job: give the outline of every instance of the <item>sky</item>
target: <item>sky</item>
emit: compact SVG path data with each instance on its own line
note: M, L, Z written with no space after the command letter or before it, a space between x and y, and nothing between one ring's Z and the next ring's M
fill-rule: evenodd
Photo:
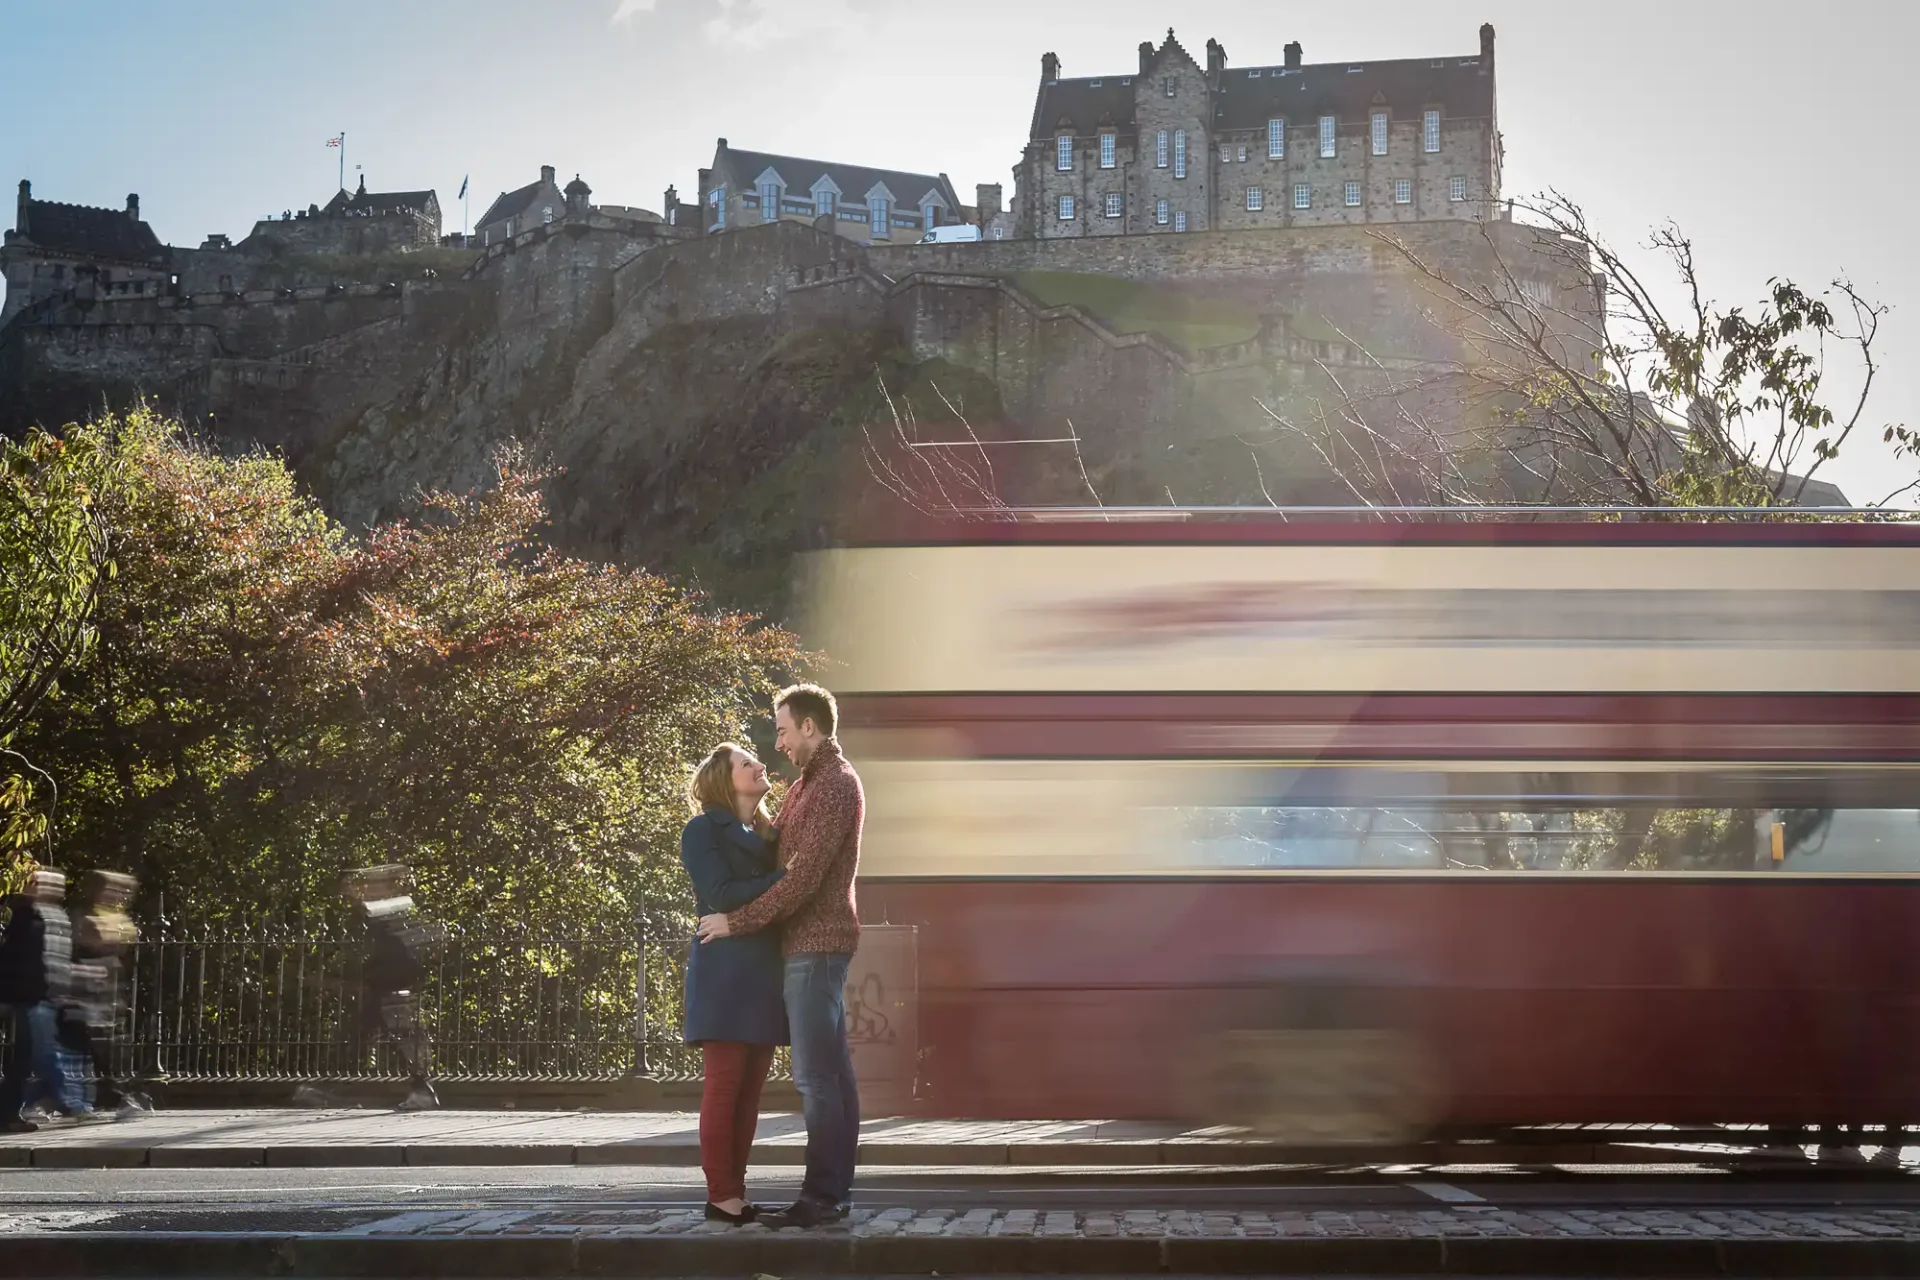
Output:
M469 176L472 219L500 192L534 180L542 163L591 184L595 202L659 209L670 182L688 199L720 136L737 147L948 174L966 198L981 181L1013 188L1011 170L1025 141L1043 52L1056 51L1068 76L1130 73L1140 41L1162 39L1170 23L1190 51L1217 37L1234 65L1273 65L1296 39L1309 62L1476 55L1481 22L1495 24L1506 195L1558 189L1581 203L1602 235L1629 249L1669 219L1694 239L1710 295L1756 305L1775 275L1819 287L1841 274L1890 308L1879 341L1881 370L1862 432L1823 474L1857 501L1877 500L1913 474L1878 441L1885 422L1920 424L1920 250L1914 242L1920 167L1908 158L1913 47L1920 19L1913 0L1830 0L1818 6L1769 0L1610 0L1372 0L1364 4L1014 0L905 4L858 0L182 0L0 0L1 179L31 178L37 198L121 208L130 191L163 241L192 246L214 231L241 238L257 218L329 199L342 155L324 143L344 131L347 187L363 172L371 190L437 189L448 231L462 227L461 180ZM1842 399L1858 384L1835 370Z

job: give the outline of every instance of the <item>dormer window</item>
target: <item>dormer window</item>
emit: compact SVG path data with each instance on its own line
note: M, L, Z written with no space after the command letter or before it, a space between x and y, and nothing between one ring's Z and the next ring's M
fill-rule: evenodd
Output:
M1430 109L1424 112L1423 125L1423 139L1424 151L1429 154L1438 153L1441 148L1441 112L1436 109Z
M1336 133L1337 125L1336 116L1322 114L1319 118L1319 154L1321 158L1334 158L1336 154Z
M888 198L876 194L869 199L870 225L870 234L876 238L890 238L889 229L890 212Z
M1247 78L1252 79L1261 77L1262 73L1261 69L1250 69L1247 74Z
M1062 135L1056 138L1056 170L1060 172L1068 172L1073 169L1074 157L1073 139L1071 135Z
M823 188L815 192L815 210L816 216L832 216L835 211L835 194L831 189Z
M938 207L930 203L922 207L922 217L923 225L926 230L931 231L938 225Z
M1116 167L1117 161L1117 139L1115 133L1107 132L1100 135L1099 144L1100 168L1105 169L1112 169Z
M1284 158L1285 148L1286 122L1282 119L1270 119L1267 124L1267 148L1269 158Z
M1388 113L1383 110L1377 110L1371 113L1370 126L1371 154L1375 156L1384 156L1388 154L1389 120Z
M769 222L777 220L780 213L781 187L773 183L763 183L760 188L760 206L763 221Z

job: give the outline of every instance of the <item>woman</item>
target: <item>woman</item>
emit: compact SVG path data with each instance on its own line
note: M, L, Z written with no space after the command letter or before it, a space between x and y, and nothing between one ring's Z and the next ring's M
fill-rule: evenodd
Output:
M692 945L686 970L684 1040L702 1046L704 1077L699 1136L708 1193L706 1219L739 1224L754 1220L758 1210L745 1200L745 1179L763 1085L776 1046L789 1043L783 996L783 965L777 929ZM723 742L695 769L688 792L694 814L681 835L681 857L696 890L696 915L735 911L749 903L781 878L770 843L773 829L763 803L769 788L766 767L747 749Z

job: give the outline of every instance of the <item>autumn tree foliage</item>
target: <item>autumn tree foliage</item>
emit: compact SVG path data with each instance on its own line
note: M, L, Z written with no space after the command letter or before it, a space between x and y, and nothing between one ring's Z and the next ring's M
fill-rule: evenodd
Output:
M687 765L720 739L740 734L799 655L790 633L723 610L653 574L566 558L542 541L541 477L511 452L498 459L496 482L477 494L424 494L412 518L356 537L329 519L275 458L221 456L191 443L175 425L139 413L70 430L69 439L114 450L125 470L103 502L116 564L91 611L96 640L19 732L20 745L64 790L53 820L54 847L68 865L120 867L139 875L175 923L314 920L336 909L333 887L345 868L390 860L413 863L434 913L455 922L629 926L647 901L677 901L675 848Z

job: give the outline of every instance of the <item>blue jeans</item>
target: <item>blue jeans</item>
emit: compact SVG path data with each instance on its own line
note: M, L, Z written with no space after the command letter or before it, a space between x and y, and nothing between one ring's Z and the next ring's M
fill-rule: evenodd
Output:
M71 1109L58 1059L56 1008L50 1002L12 1006L11 1040L4 1076L0 1081L0 1123L18 1119L25 1105L43 1100L56 1109ZM29 1096L27 1090L28 1076L36 1077L36 1091Z
M851 953L805 953L788 956L785 962L784 997L791 1034L793 1079L802 1099L807 1135L805 1172L800 1198L831 1206L849 1204L857 1155L860 1115L856 1081L847 1036L845 1016L845 987Z

